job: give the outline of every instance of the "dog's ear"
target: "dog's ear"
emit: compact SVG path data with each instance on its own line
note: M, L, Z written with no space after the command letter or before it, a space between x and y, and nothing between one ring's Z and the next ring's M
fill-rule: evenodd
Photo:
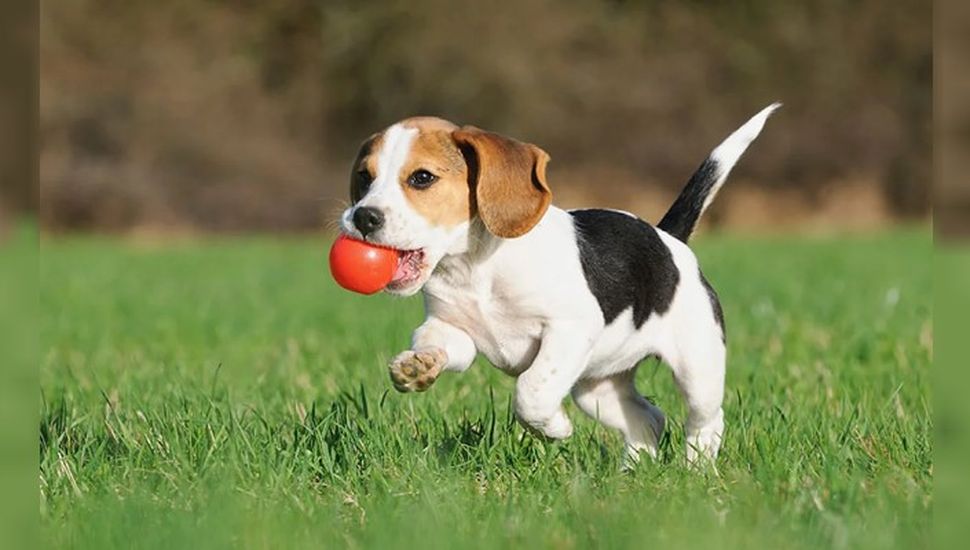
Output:
M519 237L533 228L543 216L551 202L552 194L546 182L546 167L550 156L540 148L470 126L466 126L452 132L453 138L461 150L468 166L470 184L474 186L472 195L475 199L477 212L488 230L494 235L505 238Z
M376 132L368 138L361 144L356 158L353 163L350 178L350 195L352 204L355 204L363 198L366 194L373 179L373 176L364 161L372 152L381 134Z

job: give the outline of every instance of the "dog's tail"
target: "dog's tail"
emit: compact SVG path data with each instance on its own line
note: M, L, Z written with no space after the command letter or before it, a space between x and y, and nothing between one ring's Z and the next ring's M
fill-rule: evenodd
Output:
M658 227L678 239L686 243L703 213L711 203L728 176L732 168L752 141L759 135L769 115L782 105L774 102L754 116L716 147L691 177L687 184L658 225Z

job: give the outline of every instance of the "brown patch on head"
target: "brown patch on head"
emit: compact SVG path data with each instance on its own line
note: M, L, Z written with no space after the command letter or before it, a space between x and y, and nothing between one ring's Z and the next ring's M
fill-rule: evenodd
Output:
M413 128L417 129L421 132L427 132L442 131L451 132L458 129L457 125L447 120L431 116L418 116L405 119L399 123L406 128Z
M524 143L470 126L460 128L451 122L435 117L413 117L399 122L402 126L417 130L406 161L396 176L406 199L418 213L435 226L452 227L467 221L477 214L491 233L504 238L518 237L532 229L543 216L551 201L551 192L546 182L546 167L550 156L535 145ZM378 153L382 145L384 134L380 133L372 136L362 144L351 175L351 199L356 202L363 198L376 174ZM420 188L408 183L413 173L424 170L436 178L430 185Z
M451 135L466 157L474 187L477 212L490 232L497 236L508 238L521 236L533 228L543 216L551 201L551 192L546 182L546 167L550 156L536 145L524 143L467 125Z
M469 186L467 166L461 152L451 135L457 126L445 120L432 117L415 117L401 122L406 127L419 129L412 144L410 153L399 175L400 181L405 197L418 213L435 226L453 227L470 219L473 214L473 202ZM409 177L417 170L426 170L438 178L426 189L418 189L408 184Z
M358 154L352 166L350 178L350 193L352 203L356 203L363 198L367 191L376 174L376 162L377 154L383 141L383 132L371 136L361 144Z

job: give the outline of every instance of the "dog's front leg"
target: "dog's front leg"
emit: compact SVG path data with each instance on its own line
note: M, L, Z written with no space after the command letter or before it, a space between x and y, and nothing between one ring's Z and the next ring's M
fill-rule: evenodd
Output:
M474 343L469 335L462 330L435 317L428 317L425 322L413 332L411 349L398 354L389 365L390 376L395 389L401 392L426 391L444 370L463 372L472 364L477 352Z
M562 402L580 377L586 365L593 341L587 327L579 324L568 323L547 327L542 339L540 350L530 367L521 374L516 382L515 405L516 415L526 427L546 437L554 439L563 439L572 435L572 424L562 408Z

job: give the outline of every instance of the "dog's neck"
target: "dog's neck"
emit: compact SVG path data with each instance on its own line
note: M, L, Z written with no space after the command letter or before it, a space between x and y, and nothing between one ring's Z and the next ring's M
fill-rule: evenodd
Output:
M473 270L482 274L478 267L494 255L506 240L495 236L487 229L482 221L476 217L470 221L466 234L457 247L456 251L446 254L438 263L423 290L426 293L435 294L435 289L443 285L449 287L463 286L471 279Z
M486 227L484 223L479 218L475 217L470 221L466 239L466 251L458 256L464 256L463 261L470 263L479 263L485 261L495 253L505 240L492 234Z

